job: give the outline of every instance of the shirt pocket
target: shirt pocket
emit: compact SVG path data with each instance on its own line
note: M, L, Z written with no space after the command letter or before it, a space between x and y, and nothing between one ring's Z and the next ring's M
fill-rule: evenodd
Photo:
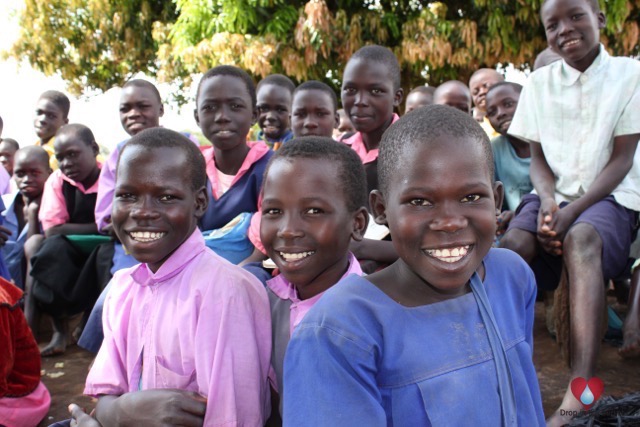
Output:
M177 389L187 391L198 392L198 387L195 369L186 369L186 372L178 371L175 368L167 366L168 364L161 357L156 357L156 384L162 388L171 389Z

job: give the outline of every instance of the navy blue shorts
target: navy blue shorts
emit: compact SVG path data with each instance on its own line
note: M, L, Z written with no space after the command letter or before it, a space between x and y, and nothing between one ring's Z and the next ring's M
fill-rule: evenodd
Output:
M626 208L616 202L614 196L608 196L585 210L576 220L573 224L586 223L594 227L601 239L603 247L602 256L603 275L606 280L616 278L624 274L629 264L629 249L636 236L638 225L638 212ZM562 257L550 255L545 251L541 250L537 259L531 264L539 287L543 289L556 289L562 269ZM526 194L522 199L509 226L507 231L514 228L537 234L537 221L540 204L540 198L534 194ZM568 203L564 202L560 204L560 208L565 207Z

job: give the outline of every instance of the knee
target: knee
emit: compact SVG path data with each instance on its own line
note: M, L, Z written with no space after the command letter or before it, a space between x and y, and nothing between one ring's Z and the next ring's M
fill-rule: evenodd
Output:
M511 229L500 239L500 247L502 248L509 249L517 253L528 262L532 261L536 254L535 236L528 232L517 229Z
M572 227L567 233L563 242L563 250L565 257L578 258L584 260L589 260L593 261L600 260L602 252L602 242L599 234L591 224L581 223Z
M45 238L43 235L38 234L31 237L26 241L24 245L24 250L25 256L29 261L33 257L38 250L42 244Z

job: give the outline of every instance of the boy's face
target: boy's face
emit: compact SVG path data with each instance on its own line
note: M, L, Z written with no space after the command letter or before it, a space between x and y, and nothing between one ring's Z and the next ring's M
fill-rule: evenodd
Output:
M603 12L595 12L586 0L549 0L542 5L541 16L550 48L557 53L572 67L580 71L585 71L599 54L599 32L605 25L605 18Z
M191 176L185 153L179 149L160 147L150 151L134 146L124 150L118 166L112 215L112 221L115 233L126 248L137 261L148 264L150 270L155 273L166 260L195 230L198 220L204 213L207 203L206 191L204 187L195 192L191 187Z
M475 74L470 80L469 87L474 105L481 111L486 111L486 93L495 84L503 81L503 78L496 72L492 70L484 70Z
M163 116L164 112L163 105L161 104L152 90L146 87L128 86L123 89L121 93L119 109L120 121L125 131L131 136L135 135L143 130L159 126L159 118Z
M257 117L253 107L251 98L243 81L237 77L226 75L218 75L207 79L201 84L197 108L194 112L196 122L201 129L205 137L219 150L230 150L246 144L246 138Z
M290 127L290 114L292 102L292 97L290 92L286 89L273 84L266 84L261 86L257 93L257 99L258 123L265 136L271 139L280 139Z
M346 271L350 238L360 240L368 222L364 207L356 212L349 212L345 199L344 191L338 175L338 166L327 160L297 158L278 160L271 165L264 182L262 208L261 239L270 257L275 263L284 277L295 285L302 299L306 299L323 291L337 282Z
M13 168L14 158L16 151L14 146L3 141L0 145L0 162L11 176L13 173Z
M387 224L393 237L393 243L402 261L401 267L409 272L406 277L415 278L408 284L425 292L433 299L439 300L457 296L465 291L467 283L474 272L480 267L494 240L496 225L496 217L502 198L502 186L498 182L494 187L480 141L466 139L460 140L451 136L441 136L427 144L407 148L402 154L401 167L388 184L387 194L383 195L376 190L371 197L371 204L376 216L376 222Z
M41 141L46 142L55 135L59 128L68 123L68 119L64 115L63 111L58 106L48 99L44 98L40 98L37 103L34 124L35 130L38 137Z
M431 105L433 104L433 96L423 93L415 91L409 94L406 101L405 109L405 113L408 113L419 107Z
M319 90L304 90L296 92L292 103L291 126L294 137L308 136L313 135L332 138L334 128L338 127L339 118L329 94Z
M36 156L32 154L28 154L18 153L15 158L14 171L14 178L18 187L20 192L29 200L34 200L41 196L45 183L51 172L48 163L46 164Z
M438 92L434 98L434 104L447 105L460 110L466 114L470 114L471 110L471 99L469 93L468 93L454 86L449 87Z
M371 133L387 126L391 123L394 110L400 103L402 99L402 89L394 90L392 77L384 63L359 59L355 59L348 62L344 72L341 96L344 109L356 130L363 133Z
M501 135L506 135L516 110L520 95L511 85L503 85L493 89L486 95L487 116L493 128Z
M81 140L74 132L62 132L56 136L54 146L56 159L63 174L73 181L85 184L85 181L90 178L97 166L96 159L98 152L98 146L94 143L90 145Z

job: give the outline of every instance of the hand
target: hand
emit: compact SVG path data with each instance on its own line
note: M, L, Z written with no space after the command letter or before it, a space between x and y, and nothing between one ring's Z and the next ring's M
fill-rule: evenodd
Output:
M85 413L78 405L74 404L69 404L68 409L72 419L70 423L71 427L101 427L101 424L95 419L91 416Z
M507 210L500 213L500 214L497 218L497 226L496 235L499 236L503 235L505 233L510 222L514 216L514 211Z
M203 425L206 408L206 399L196 393L173 389L154 389L124 394L118 399L121 419L124 425L145 426L173 426L178 425L188 427L199 427Z
M568 204L563 208L557 211L553 217L549 225L557 240L563 241L566 234L569 229L573 224L579 215L575 213L572 204Z
M11 231L3 226L0 226L0 246L4 246L11 235L12 234Z
M115 237L115 234L112 223L108 223L99 231L103 234L104 234L108 236Z
M35 199L37 200L32 200L29 204L25 206L25 215L27 219L27 221L31 222L32 221L38 221L38 217L40 206L40 199Z
M555 232L552 230L550 225L552 221L555 214L559 209L558 205L552 197L548 197L541 200L540 208L538 214L538 220L537 233L544 236L551 237L555 237Z

